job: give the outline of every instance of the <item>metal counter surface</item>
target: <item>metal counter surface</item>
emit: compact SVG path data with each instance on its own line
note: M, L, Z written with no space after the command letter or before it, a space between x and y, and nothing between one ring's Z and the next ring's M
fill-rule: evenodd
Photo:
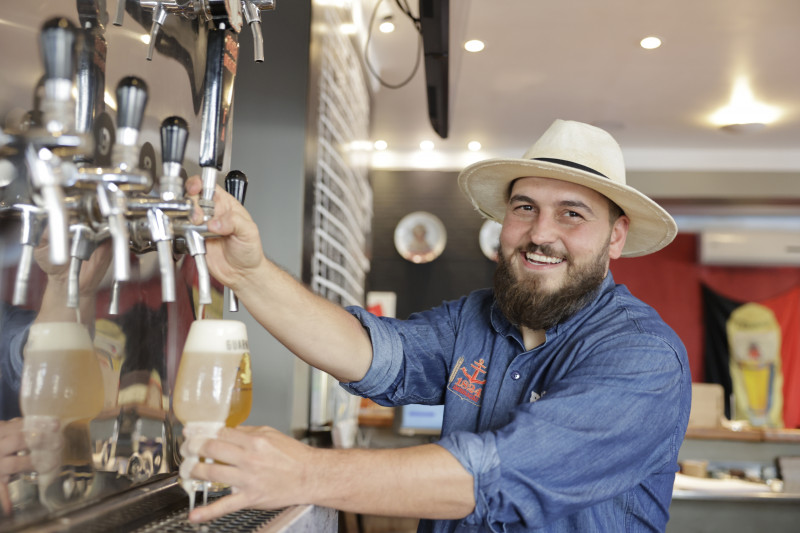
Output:
M187 521L188 497L179 484L177 475L170 475L66 514L47 517L39 522L26 522L17 526L12 522L0 523L0 532L35 531L39 533L74 532L89 533L116 532L151 533L208 532L247 532L270 533L286 532L299 533L332 533L338 530L338 516L336 510L312 506L296 506L274 511L242 510L204 524L192 524ZM223 496L225 492L208 497L210 501Z

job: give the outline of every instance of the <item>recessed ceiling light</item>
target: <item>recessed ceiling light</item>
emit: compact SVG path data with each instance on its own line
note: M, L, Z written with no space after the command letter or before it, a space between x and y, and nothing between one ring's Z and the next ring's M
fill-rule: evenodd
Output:
M355 35L357 31L355 24L351 23L344 23L339 26L339 28L342 33L342 34L349 35Z
M661 46L662 42L658 37L652 36L648 36L640 41L640 45L642 48L650 50L658 48Z
M432 141L428 140L424 140L419 145L421 150L426 151L432 151L434 148L434 144Z
M485 47L485 42L475 39L465 42L464 47L466 51L473 52L478 52L482 51Z
M384 140L376 140L373 145L376 150L382 151L387 149L388 147L388 143Z
M471 151L476 152L474 151L479 151L482 147L481 143L477 141L470 141L468 144L468 149Z
M392 19L392 15L390 15L383 18L379 26L379 31L383 33L390 33L395 30L395 26Z

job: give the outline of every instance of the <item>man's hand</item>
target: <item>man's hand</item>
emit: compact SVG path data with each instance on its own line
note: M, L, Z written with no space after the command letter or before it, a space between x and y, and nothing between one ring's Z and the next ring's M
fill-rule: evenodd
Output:
M265 259L262 248L258 228L245 208L234 198L217 185L214 197L214 217L208 221L208 230L223 237L206 239L207 260L211 274L220 282L236 291L241 285L242 280L255 272ZM193 176L186 181L185 189L188 196L196 200L202 189L202 183L199 177ZM202 223L202 216L197 207L193 217L193 223Z
M13 509L8 489L8 484L12 475L34 470L29 455L18 455L18 453L27 449L24 435L22 431L22 418L16 418L8 421L0 421L0 506L5 515L9 515Z
M311 484L306 472L312 448L269 427L242 426L235 429L223 428L216 439L206 440L189 438L184 444L189 454L203 456L216 460L214 464L198 463L191 472L192 479L211 480L230 485L233 489L233 494L226 496L206 507L198 507L189 515L192 522L208 521L241 509L254 508L269 510L304 503L310 503L308 489Z
M271 428L241 427L236 429L223 428L216 439L187 438L185 453L214 459L215 464L198 463L187 477L229 484L234 492L206 507L196 508L189 517L192 522L207 521L244 508L272 510L289 506L309 504L359 513L441 519L454 519L466 517L475 507L473 478L453 455L443 447L433 444L396 449L330 449L312 448Z

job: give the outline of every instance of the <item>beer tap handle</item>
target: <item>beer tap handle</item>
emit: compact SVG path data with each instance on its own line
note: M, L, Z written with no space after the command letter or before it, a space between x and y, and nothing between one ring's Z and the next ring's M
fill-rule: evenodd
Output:
M76 26L66 18L59 17L48 20L43 26L40 34L41 56L44 67L44 82L45 96L42 102L43 125L47 131L54 134L69 131L74 119L74 110L70 104L72 100L72 89L75 63L77 32Z
M244 205L247 187L247 177L242 171L234 170L229 172L225 179L225 190L234 197L240 204ZM233 291L229 287L228 292L228 308L230 312L239 312L238 299Z
M137 167L139 157L137 145L140 130L148 97L148 90L147 85L141 78L129 76L122 79L119 83L116 90L117 102L117 122L116 141L112 150L112 163L124 170L129 170Z
M153 16L153 20L150 32L150 39L147 57L147 61L152 61L153 54L155 49L156 41L161 28L166 20L168 13L164 6L161 2L158 2L154 9Z
M117 141L126 144L134 144L138 139L138 133L140 129L148 96L148 87L143 79L133 76L127 76L119 81L116 91L118 109L117 114ZM132 139L133 132L137 133Z
M174 200L183 196L183 181L180 172L188 138L188 126L185 120L177 116L172 116L163 121L161 127L162 173L159 184L161 198L165 200Z

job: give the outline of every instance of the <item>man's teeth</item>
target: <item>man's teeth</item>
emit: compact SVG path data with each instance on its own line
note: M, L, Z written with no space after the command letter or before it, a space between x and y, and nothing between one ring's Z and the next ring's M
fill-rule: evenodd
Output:
M526 255L526 259L531 262L543 263L550 264L557 264L562 262L564 258L559 258L547 256L535 253L528 252Z

